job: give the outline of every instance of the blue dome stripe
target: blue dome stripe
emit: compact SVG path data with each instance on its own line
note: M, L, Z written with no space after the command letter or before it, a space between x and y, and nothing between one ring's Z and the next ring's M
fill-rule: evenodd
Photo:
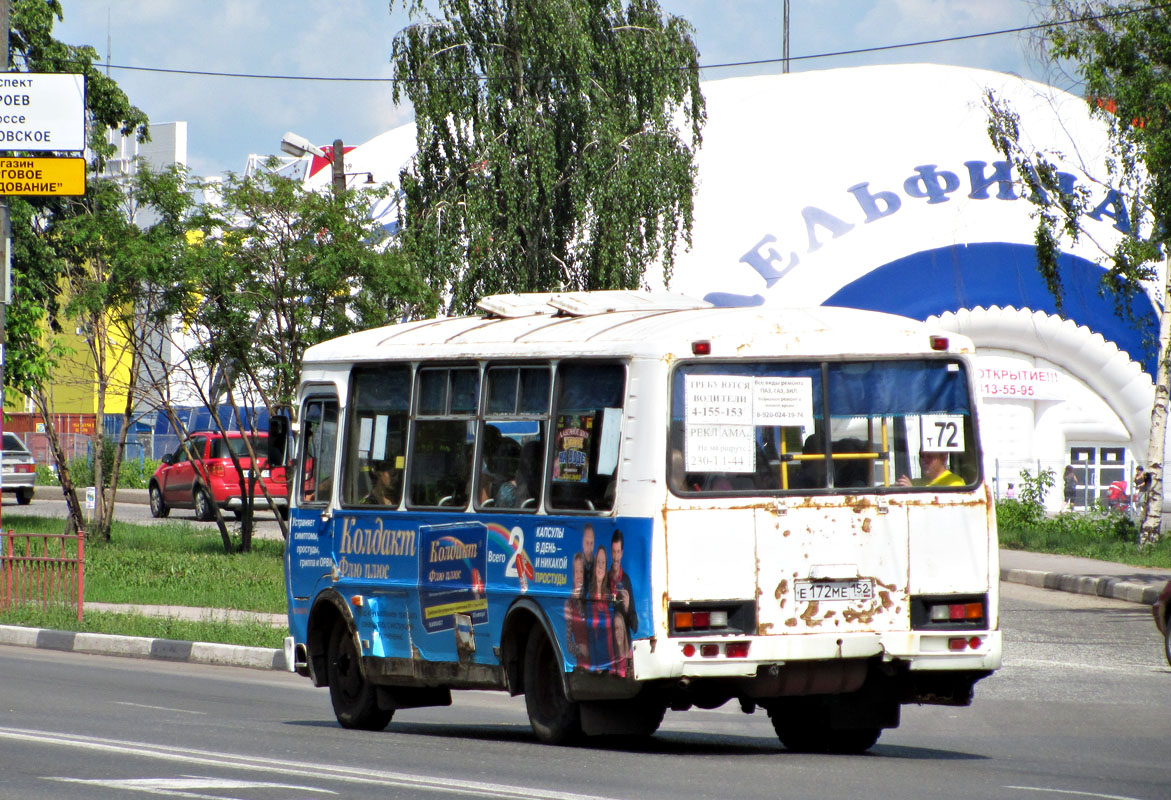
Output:
M922 251L881 266L838 290L823 304L887 312L923 320L933 315L978 307L1013 307L1058 314L1056 304L1037 268L1034 246L1003 243L983 243ZM1063 253L1058 259L1064 294L1061 316L1102 335L1154 376L1155 367L1154 338L1158 322L1157 311L1145 293L1135 298L1133 322L1116 315L1112 298L1099 295L1103 269L1089 260Z

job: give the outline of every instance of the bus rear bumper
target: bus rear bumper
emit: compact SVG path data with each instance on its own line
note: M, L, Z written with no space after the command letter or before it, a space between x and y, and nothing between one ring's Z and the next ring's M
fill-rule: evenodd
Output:
M672 638L655 642L640 640L634 643L635 677L644 680L683 678L732 678L756 676L761 668L800 662L838 662L878 658L885 662L902 662L912 671L990 671L1000 668L1002 659L1001 631L951 632L946 631L831 634L788 637L736 637ZM748 643L747 653L743 656L728 644Z

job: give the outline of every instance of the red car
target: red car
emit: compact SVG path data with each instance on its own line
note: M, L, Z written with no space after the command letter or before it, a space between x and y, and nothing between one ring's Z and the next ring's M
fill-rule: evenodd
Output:
M161 464L150 480L149 493L151 513L155 517L166 517L172 508L189 508L195 510L197 519L207 521L215 518L214 506L232 511L238 519L242 514L243 504L240 478L231 456L235 454L241 469L247 473L252 467L248 446L250 441L257 458L259 473L253 496L256 509L267 508L262 485L266 486L281 516L288 514L286 471L284 466L269 468L266 460L267 448L267 433L246 436L237 430L223 434L216 432L199 432L191 434L185 447L182 443L174 453L163 456Z
M1165 654L1169 664L1171 664L1171 580L1165 586L1156 600L1152 608L1155 621L1157 627L1164 637L1165 649Z

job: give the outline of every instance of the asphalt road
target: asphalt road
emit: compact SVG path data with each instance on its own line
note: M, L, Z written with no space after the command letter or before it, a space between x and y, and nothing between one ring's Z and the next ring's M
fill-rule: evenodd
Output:
M345 731L333 720L327 693L290 674L0 647L0 797L102 800L146 793L168 797L242 798L410 797L617 798L728 798L884 797L915 798L1094 798L1165 800L1171 793L1171 767L1165 758L1171 679L1148 609L1135 604L1006 584L1002 611L1007 663L998 674L978 685L972 708L905 707L901 728L887 732L869 754L855 757L800 755L782 750L763 712L745 716L733 704L713 711L670 712L656 737L639 741L594 740L589 746L565 748L538 745L528 726L522 699L487 693L457 693L452 708L402 710L384 733Z

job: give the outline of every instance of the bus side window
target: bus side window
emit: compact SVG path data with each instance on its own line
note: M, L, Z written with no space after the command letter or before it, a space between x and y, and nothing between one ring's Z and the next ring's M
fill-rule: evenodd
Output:
M410 366L381 364L375 367L353 369L347 440L343 460L343 503L350 505L370 505L397 507L401 499L405 461L405 446L411 388Z
M302 452L300 474L300 496L302 504L321 505L329 503L332 491L338 421L338 405L336 399L309 399L303 408L301 430Z
M563 362L559 365L555 391L548 505L552 508L585 511L609 511L614 505L625 390L625 368L619 363Z
M475 416L477 408L479 372L475 367L454 367L450 368L421 368L417 374L418 388L408 473L408 504L412 506L436 507L451 510L463 510L468 504L472 482L476 432Z
M481 426L477 498L476 507L491 511L536 511L541 505L546 430L549 413L550 370L547 364L540 365L492 366L485 371L485 418Z

